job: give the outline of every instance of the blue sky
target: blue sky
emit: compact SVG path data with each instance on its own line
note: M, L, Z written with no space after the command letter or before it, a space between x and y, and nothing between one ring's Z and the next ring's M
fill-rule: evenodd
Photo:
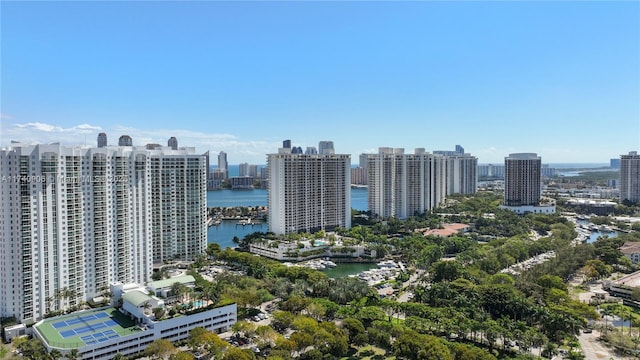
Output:
M95 144L97 132L106 132L112 145L122 133L131 135L136 146L152 142L164 144L170 136L177 136L180 146L195 146L197 151L228 152L229 163L265 163L265 154L275 152L285 138L296 146L316 146L319 140L333 140L337 153L350 153L354 164L362 152L376 152L378 147L425 148L429 151L453 149L459 143L482 163L500 162L511 152L537 152L545 163L602 162L640 148L640 2L240 2L157 2L137 1L101 2L23 2L1 1L0 146L6 146L13 140L31 143L58 141L67 144Z

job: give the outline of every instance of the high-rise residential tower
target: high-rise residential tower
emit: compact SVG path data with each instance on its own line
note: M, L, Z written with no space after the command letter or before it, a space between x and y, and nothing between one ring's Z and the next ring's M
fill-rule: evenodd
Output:
M218 170L224 171L224 179L227 179L229 176L228 168L227 155L225 152L221 151L218 155Z
M626 201L636 203L640 201L640 156L637 151L632 151L625 155L621 155L620 160L620 197L621 201Z
M267 159L269 175L268 196L268 217L269 231L279 234L303 232L315 232L319 230L331 231L338 227L345 228L351 228L350 179L350 155L344 154L293 154L290 147L279 148L279 153L268 154Z
M464 155L464 148L460 145L455 145L455 150L435 150L434 149L433 154L448 156L455 156Z
M174 137L170 137L168 141L168 145L167 146L174 150L177 150L178 146L178 142L176 138Z
M505 192L504 205L509 206L538 205L540 201L541 191L541 158L534 153L514 153L505 158Z
M106 133L102 132L98 134L97 141L97 146L98 148L102 148L107 146L107 137Z
M128 135L121 135L118 142L118 146L133 146L132 142L132 138Z
M477 186L477 158L468 154L463 153L446 157L447 169L447 195L458 193L461 194L475 194Z
M421 148L415 150L414 154L405 154L402 148L390 148L382 147L377 154L367 154L368 180L368 207L373 213L383 217L391 217L404 218L425 212L439 205L444 201L446 194L446 158L440 155L430 154Z
M324 155L328 155L333 154L335 153L333 141L320 141L319 143L318 150L319 154Z
M541 158L534 153L514 153L505 158L505 170L504 174L505 180L505 191L503 207L522 214L527 212L540 213L551 213L555 212L555 206L540 205L541 195L542 191L541 172L542 167Z
M240 164L239 165L239 176L242 177L248 177L246 176L257 178L258 176L258 166L254 164L242 163Z
M20 322L35 322L51 311L65 310L97 295L112 282L145 283L151 279L153 263L174 259L189 260L202 253L206 246L206 176L204 155L193 155L194 148L177 150L163 149L148 150L144 147L106 147L102 148L68 147L57 144L37 145L14 144L0 150L0 167L3 180L0 184L0 291L0 317L14 317Z

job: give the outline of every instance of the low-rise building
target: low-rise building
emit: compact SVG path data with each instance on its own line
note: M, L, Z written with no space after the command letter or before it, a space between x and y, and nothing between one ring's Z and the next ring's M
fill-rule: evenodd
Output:
M625 242L619 249L620 252L625 256L631 260L633 264L640 262L640 242Z
M430 235L442 237L449 237L454 235L458 235L469 231L471 227L467 224L455 223L448 224L444 224L442 229L433 229L423 230L425 229L420 230L425 237Z
M376 254L376 250L371 250L364 246L360 245L355 245L345 246L339 241L332 244L327 240L323 239L298 241L270 240L265 239L262 241L250 244L250 252L262 256L281 261L288 261L299 262L322 257L339 258L353 258L364 257L375 258Z
M171 290L175 283L178 283L192 289L195 287L195 278L190 275L185 275L152 282L148 285L148 289L155 295L165 298L169 297Z
M166 306L165 299L177 296L169 293L175 282L187 287L194 285L194 279L189 275L155 282L146 287L142 287L135 284L111 284L113 302L121 305L117 307L105 307L42 320L33 326L33 335L42 341L47 351L56 349L64 355L77 348L80 359L111 359L118 353L129 357L143 352L148 345L156 339L164 339L174 342L187 339L192 328L199 327L218 333L229 330L237 320L237 304L232 304L215 307L211 301L187 299L170 307Z
M232 177L230 178L231 184L232 189L253 189L254 187L253 182L254 184L254 177L250 176L235 176L237 177Z
M613 296L621 297L626 298L630 298L632 293L633 289L640 286L640 270L622 277L616 280L610 281L605 281L603 284L603 288L609 292Z

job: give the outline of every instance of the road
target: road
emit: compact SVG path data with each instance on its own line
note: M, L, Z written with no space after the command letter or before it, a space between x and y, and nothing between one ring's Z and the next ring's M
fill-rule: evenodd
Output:
M581 333L578 337L580 344L582 350L585 356L585 360L620 359L632 359L629 357L622 357L616 354L611 350L603 346L597 339L601 334L596 330L591 333Z

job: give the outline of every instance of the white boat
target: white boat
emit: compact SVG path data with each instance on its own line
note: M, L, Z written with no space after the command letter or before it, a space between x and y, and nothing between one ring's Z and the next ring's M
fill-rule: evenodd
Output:
M604 225L602 225L597 229L601 232L613 232L613 231L610 226Z
M334 262L329 260L322 260L321 262L325 267L332 268L336 267L338 265Z
M380 268L393 268L397 267L397 264L392 260L388 260L380 262L376 265Z

